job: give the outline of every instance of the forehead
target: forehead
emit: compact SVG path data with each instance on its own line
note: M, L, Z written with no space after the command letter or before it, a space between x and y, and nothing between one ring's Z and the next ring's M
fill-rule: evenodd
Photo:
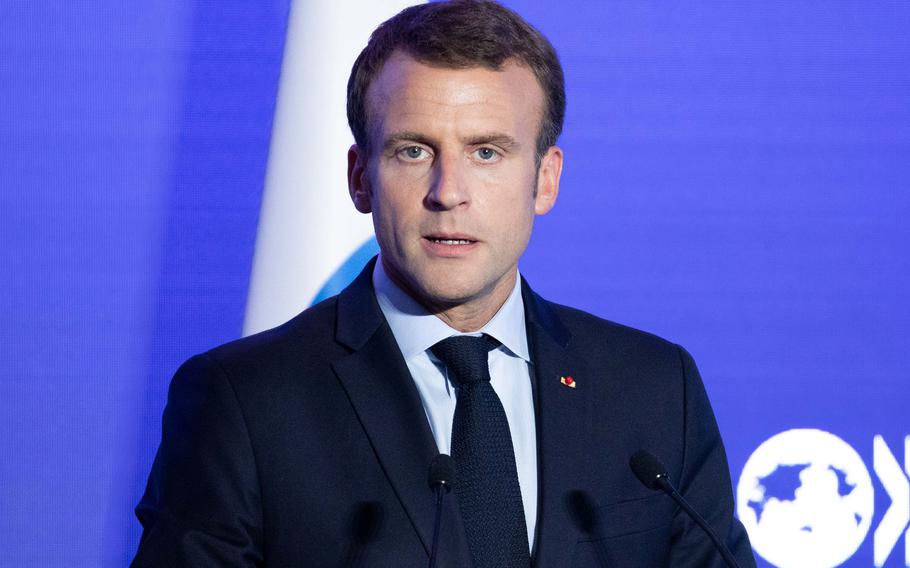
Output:
M367 104L372 136L385 135L397 131L415 131L430 135L460 134L467 135L483 131L497 131L520 139L528 137L535 139L542 116L543 92L534 74L526 67L509 60L498 70L479 67L457 69L425 64L400 51L393 53L367 91Z

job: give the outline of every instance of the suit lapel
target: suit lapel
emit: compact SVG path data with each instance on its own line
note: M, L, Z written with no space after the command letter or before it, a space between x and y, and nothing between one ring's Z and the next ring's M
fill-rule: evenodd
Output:
M430 462L438 452L416 387L391 331L376 301L372 286L374 259L338 298L336 339L351 349L352 353L334 362L333 369L345 389L388 479L426 550L430 549L434 516L434 502L427 484L427 470ZM591 449L589 439L589 410L585 393L585 380L590 377L583 359L574 355L569 348L571 335L541 298L522 281L529 344L532 354L535 385L538 446L539 500L534 565L539 568L567 567L579 533L578 521L572 518L568 503L574 493L587 487L589 474L584 457ZM465 537L453 495L449 495L445 514L440 556L441 566L469 566ZM571 389L559 381L562 376L572 376L581 385Z
M373 259L358 277L338 298L336 339L354 352L334 362L333 369L344 387L384 471L421 541L428 552L431 545L434 516L434 499L427 480L428 465L438 452L416 387L392 333L376 301L372 285ZM440 540L446 559L459 559L464 551L457 538L461 532L460 521L449 506L444 522L449 535ZM451 564L460 566L464 562Z
M579 533L578 523L572 516L568 503L574 493L588 486L588 470L584 456L591 450L588 438L588 424L589 410L585 393L586 381L589 377L583 360L573 355L568 348L572 336L546 304L524 281L523 290L529 341L531 349L536 381L539 489L538 521L534 559L534 566L547 568L568 566ZM576 388L571 388L560 381L561 377L571 377L576 381Z

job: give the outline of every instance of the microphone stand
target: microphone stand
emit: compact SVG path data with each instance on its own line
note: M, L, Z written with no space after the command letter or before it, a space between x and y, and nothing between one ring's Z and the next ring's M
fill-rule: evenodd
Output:
M444 497L447 492L444 484L438 484L435 488L436 498L435 515L435 519L431 553L429 560L428 568L436 568L437 564L439 532L440 533Z

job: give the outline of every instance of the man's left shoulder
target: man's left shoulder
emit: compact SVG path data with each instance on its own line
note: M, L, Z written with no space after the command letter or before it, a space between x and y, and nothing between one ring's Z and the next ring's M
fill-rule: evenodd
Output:
M683 348L673 342L654 334L612 321L582 310L548 301L542 300L565 327L570 336L568 348L573 351L586 353L590 356L602 356L614 358L621 358L627 363L631 360L647 361L653 364L660 362L677 366L681 364L681 357L689 357Z

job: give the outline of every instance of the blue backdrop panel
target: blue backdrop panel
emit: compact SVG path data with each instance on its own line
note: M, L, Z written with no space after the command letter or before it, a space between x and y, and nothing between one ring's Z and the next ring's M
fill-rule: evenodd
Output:
M825 429L855 449L872 480L876 508L867 537L845 566L873 566L873 533L892 504L874 468L873 437L879 436L903 466L910 397L910 261L906 252L910 237L910 105L910 7L859 2L664 3L508 2L553 39L566 67L569 103L565 135L566 166L558 206L539 222L521 270L545 296L666 337L687 347L698 360L727 444L734 484L756 448L779 432L796 428ZM288 14L288 2L156 2L10 3L0 21L0 306L0 539L7 545L0 566L124 566L140 534L133 513L157 444L167 382L180 361L195 352L240 336ZM903 537L884 565L903 566Z
M3 434L0 446L0 539L6 548L0 566L124 566L134 550L140 530L131 510L142 491L157 441L167 382L179 362L192 353L240 335L288 11L288 2L158 2L12 3L0 19L0 177L1 251L0 304L3 313L0 341L0 412Z
M563 145L567 158L559 205L539 223L522 269L544 294L683 343L698 360L726 441L735 483L752 450L772 435L793 428L818 428L835 434L855 448L871 473L873 435L882 434L901 464L908 421L910 350L910 263L906 250L910 240L910 159L910 72L907 28L910 14L905 6L859 3L765 2L757 3L567 3L558 12L528 2L519 8L556 42L567 71L569 106ZM872 532L849 565L872 566ZM877 504L873 529L891 502L874 474ZM902 539L887 565L904 565Z

